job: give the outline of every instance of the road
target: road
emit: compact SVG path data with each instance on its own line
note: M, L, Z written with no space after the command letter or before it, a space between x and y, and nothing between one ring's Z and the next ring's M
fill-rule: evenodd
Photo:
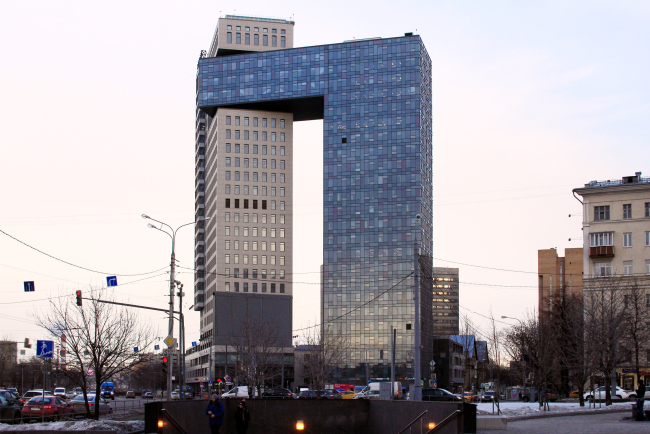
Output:
M560 434L566 433L575 434L607 434L614 433L637 434L646 434L650 433L650 421L642 422L636 422L630 419L623 419L631 417L631 412L595 414L575 416L548 417L510 422L509 421L507 430L480 430L476 432L480 434L549 434L547 433Z

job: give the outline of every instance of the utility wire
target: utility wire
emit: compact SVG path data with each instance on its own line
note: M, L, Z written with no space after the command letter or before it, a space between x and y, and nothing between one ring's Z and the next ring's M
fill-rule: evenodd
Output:
M64 263L73 267L92 272L100 274L122 276L126 277L130 277L146 275L155 273L163 270L168 267L165 267L160 269L145 273L128 274L114 273L107 272L90 269L82 266L77 265L54 256L40 250L18 239L4 231L0 229L0 233L31 249L51 258L57 261Z

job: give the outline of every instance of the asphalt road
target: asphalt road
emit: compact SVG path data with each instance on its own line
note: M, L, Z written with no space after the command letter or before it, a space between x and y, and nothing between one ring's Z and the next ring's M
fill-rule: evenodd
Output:
M630 412L629 412L598 414L594 414L575 416L548 417L510 422L509 421L507 430L480 430L476 433L483 434L549 434L547 433L560 434L566 433L575 434L607 434L613 433L636 434L646 434L650 433L650 421L642 422L637 422L630 419Z

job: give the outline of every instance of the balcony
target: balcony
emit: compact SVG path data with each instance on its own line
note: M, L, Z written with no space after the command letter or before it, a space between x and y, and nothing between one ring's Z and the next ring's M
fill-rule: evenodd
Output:
M600 257L613 257L614 255L614 246L598 246L594 247L590 247L590 256L591 258Z

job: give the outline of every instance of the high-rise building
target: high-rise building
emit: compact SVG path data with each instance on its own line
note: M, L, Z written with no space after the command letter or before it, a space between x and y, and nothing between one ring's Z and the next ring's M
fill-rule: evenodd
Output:
M221 57L219 48L199 60L197 80L197 124L203 115L212 122L221 122L222 110L264 111L265 117L297 121L323 119L324 168L323 289L323 331L348 336L347 362L336 370L335 376L345 381L363 381L367 377L389 377L390 327L397 329L396 350L396 378L413 378L415 313L414 298L414 272L418 263L421 327L422 331L421 374L428 378L433 345L432 288L432 197L431 62L420 36L410 33L394 38L377 38L301 48L291 48L292 38L281 40L270 51L248 52L246 41L255 41L255 20L249 17L251 37L246 36L246 24L226 30L229 54ZM278 276L243 276L241 262L236 276L233 266L217 260L228 251L220 239L227 211L234 218L233 200L239 200L239 214L244 199L252 200L253 196L225 192L225 159L236 155L221 154L224 145L219 145L216 165L210 150L211 143L234 143L235 127L230 126L230 138L218 127L207 126L205 166L206 180L205 201L206 214L216 215L206 226L205 277L212 273L221 278L195 286L195 301L203 311L202 332L210 333L210 292L233 295L237 283L241 292L244 284L260 284L282 283ZM291 209L286 201L285 232L290 233ZM272 36L274 26L261 20L258 27ZM217 31L218 47L225 36L221 29ZM234 239L231 234L230 254L234 255ZM289 278L285 284L285 296L290 293ZM284 34L278 22L276 36ZM215 188L208 184L212 179L218 180ZM211 137L210 131L219 132L219 138Z
M538 274L539 278L538 297L538 310L540 315L550 312L554 303L556 303L561 297L574 296L582 298L583 290L583 248L569 248L565 249L565 257L559 257L555 248L549 249L538 250Z
M293 176L293 114L285 111L224 107L206 113L196 104L196 177L195 200L197 217L210 216L210 220L196 227L194 309L201 313L201 343L193 348L189 357L186 376L190 384L228 375L228 364L232 371L236 361L233 338L241 333L246 319L272 322L276 324L280 345L291 347L292 304ZM219 21L207 56L227 59L238 53L269 51L293 47L293 21L227 15ZM256 81L256 77L247 76L246 81ZM231 79L227 76L222 83L226 86Z
M433 334L438 338L447 338L451 335L459 335L459 268L433 267L433 305L432 309L433 319Z

